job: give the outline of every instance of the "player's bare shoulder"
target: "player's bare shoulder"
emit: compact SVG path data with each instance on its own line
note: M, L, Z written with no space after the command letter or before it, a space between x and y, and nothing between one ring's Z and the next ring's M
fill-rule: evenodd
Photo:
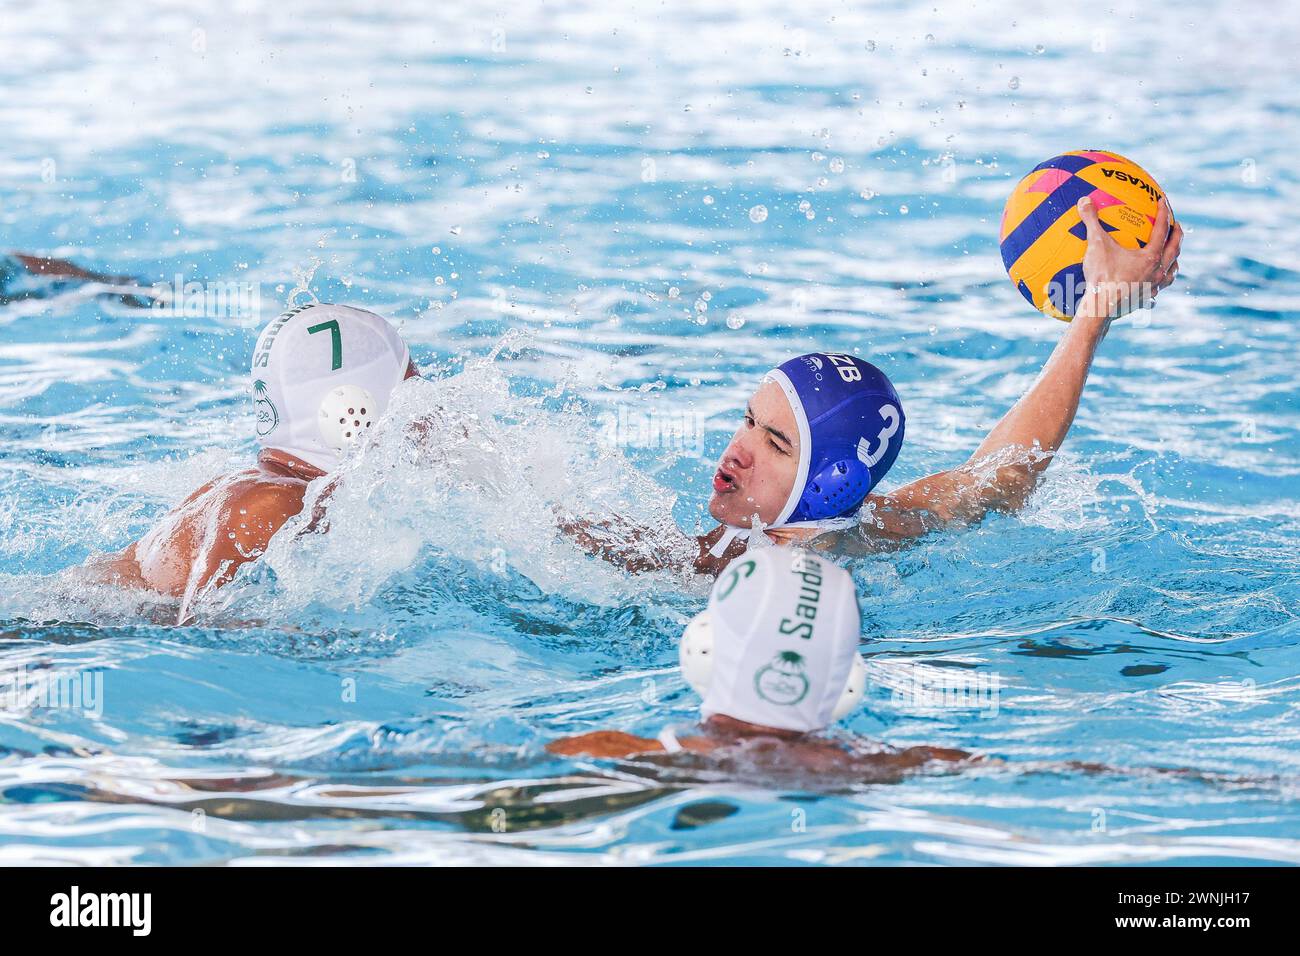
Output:
M220 510L221 523L237 537L257 539L264 535L267 541L287 520L301 512L309 481L300 476L277 474L261 469L239 474L229 485L220 501L214 503Z
M276 474L259 467L230 474L210 482L171 511L130 550L129 557L137 567L139 581L153 590L178 596L195 584L205 585L214 574L226 578L241 564L261 554L277 530L301 510L308 482L302 478Z

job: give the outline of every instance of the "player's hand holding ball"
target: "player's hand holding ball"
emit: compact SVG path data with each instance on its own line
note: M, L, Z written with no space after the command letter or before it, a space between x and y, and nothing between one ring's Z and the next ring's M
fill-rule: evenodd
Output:
M1176 276L1182 229L1174 221L1165 195L1150 173L1120 154L1104 150L1091 149L1062 154L1040 163L1017 183L1005 205L1000 231L1000 250L1010 278L1028 302L1044 313L1069 322L1082 307L1087 315L1110 319L1151 302Z
M1078 210L1087 230L1087 246L1082 265L1088 291L1100 293L1105 317L1116 318L1153 302L1158 292L1173 283L1178 270L1178 259L1183 231L1176 222L1170 230L1170 214L1167 199L1161 198L1150 242L1142 249L1127 249L1114 240L1103 228L1096 208L1087 196L1078 201Z

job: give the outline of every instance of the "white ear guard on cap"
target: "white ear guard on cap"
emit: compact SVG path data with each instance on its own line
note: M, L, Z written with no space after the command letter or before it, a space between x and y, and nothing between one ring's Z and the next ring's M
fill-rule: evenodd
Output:
M330 390L322 401L319 409L320 431L327 445L339 452L356 443L363 432L369 429L378 416L377 403L369 391L357 385L343 385Z
M698 614L686 627L679 646L679 659L684 679L702 697L707 694L714 666L714 633L710 612L706 609ZM839 720L851 713L863 700L866 686L867 672L865 664L860 655L855 653L847 682L834 707L831 716L833 720Z

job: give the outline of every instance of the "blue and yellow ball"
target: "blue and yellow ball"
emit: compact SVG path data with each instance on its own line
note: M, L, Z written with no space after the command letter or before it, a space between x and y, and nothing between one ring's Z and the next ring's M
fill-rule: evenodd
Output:
M1082 263L1086 249L1086 230L1075 204L1084 196L1090 196L1105 230L1124 248L1141 249L1150 239L1162 192L1152 177L1135 163L1111 151L1082 150L1059 155L1038 165L1017 184L1005 205L1000 232L1000 246L1004 264L1013 283L1037 310L1069 322L1085 290Z

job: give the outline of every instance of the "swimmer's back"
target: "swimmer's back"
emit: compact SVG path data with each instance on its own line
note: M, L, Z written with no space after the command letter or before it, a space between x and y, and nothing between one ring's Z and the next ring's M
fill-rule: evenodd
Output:
M261 465L208 482L171 511L144 537L111 559L106 569L123 585L148 588L187 601L208 586L220 586L231 579L240 565L261 555L272 537L288 519L301 512L308 481L298 476L278 473Z

